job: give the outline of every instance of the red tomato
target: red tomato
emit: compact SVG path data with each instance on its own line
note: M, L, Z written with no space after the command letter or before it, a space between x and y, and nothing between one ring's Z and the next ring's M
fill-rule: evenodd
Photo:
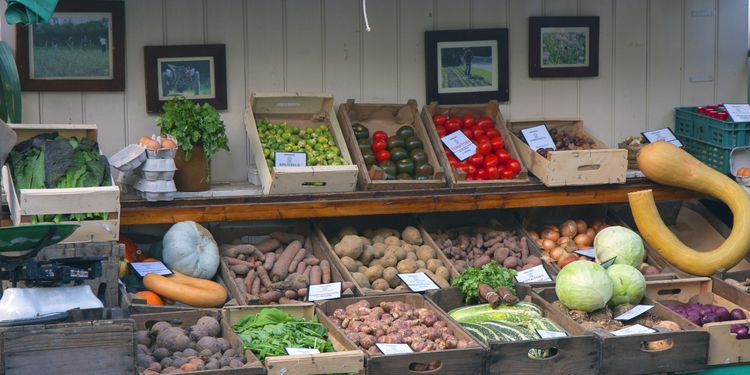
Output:
M478 128L474 128L476 129L473 129L474 138L477 138L482 136L486 136L486 134L484 130Z
M445 126L447 134L450 134L461 129L461 120L452 118L446 122Z
M372 151L376 153L381 150L385 150L387 148L387 144L386 141L382 140L376 140L375 142L374 140L371 146Z
M487 171L488 179L492 180L499 179L500 175L500 172L497 166L487 166L486 169Z
M379 151L378 151L375 156L376 156L376 161L379 163L385 160L390 160L390 152L384 149Z
M386 133L383 131L375 131L372 136L373 142L374 142L378 140L387 141L388 137L387 133Z
M468 158L468 163L476 167L481 167L483 163L483 159L484 159L482 155L477 153Z
M477 179L482 180L487 180L488 178L488 172L486 168L479 168L477 171Z
M458 170L462 171L464 174L469 175L468 171L470 166L471 165L469 165L465 163L459 163L454 167Z
M478 169L476 166L469 164L467 166L467 175L471 176L473 177L477 175Z
M496 137L490 139L491 146L492 144L493 151L498 152L496 151L503 150L504 148L504 139L498 136Z
M438 114L433 117L433 121L436 127L440 126L444 126L447 120L447 117L443 114Z
M449 121L453 121L458 122L461 127L463 127L463 119L459 116L454 115L449 118Z
M461 130L467 138L472 139L474 139L472 130L467 128L465 128Z
M501 179L513 179L515 175L515 174L512 170L508 169L503 169L501 173L500 171L500 175Z
M498 130L494 128L488 128L485 130L486 134L489 138L500 137L500 134Z
M459 161L455 156L451 154L447 154L447 158L450 163L451 161L451 163L455 161L455 162L459 162Z
M492 150L492 145L488 142L482 142L477 144L477 151L478 153L483 155L487 155L491 154Z
M449 164L453 167L456 168L459 164L458 160L456 159L452 160L449 160Z
M476 120L473 115L469 114L466 114L463 118L463 126L467 128L470 128L475 126L476 124Z
M442 126L436 126L436 129L440 137L442 137L446 135L447 133L447 131L445 127L441 125Z
M490 154L484 156L484 165L487 167L497 167L499 164L499 160L496 154Z
M466 179L468 181L473 181L478 179L472 176L467 176Z
M501 150L496 151L496 156L498 157L500 164L506 164L510 159L511 161L511 156L509 152L505 149L501 149Z
M494 123L493 124L493 120L490 117L486 116L482 116L477 120L476 125L478 128L483 129L492 128Z
M510 159L507 163L507 167L515 173L517 174L518 173L521 171L521 166L518 160Z
M488 142L490 142L490 138L485 135L485 136L476 137L474 140L475 140L475 143Z

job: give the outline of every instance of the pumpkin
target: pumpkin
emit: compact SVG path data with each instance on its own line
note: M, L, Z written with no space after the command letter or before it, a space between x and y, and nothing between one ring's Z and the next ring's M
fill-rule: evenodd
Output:
M168 230L163 239L163 248L162 257L164 264L173 270L194 277L205 279L213 278L219 266L220 259L218 247L210 232L199 224L192 221L184 221L175 224Z
M734 221L730 235L717 249L705 252L699 252L683 244L663 222L656 207L651 190L636 191L628 194L629 203L635 222L644 240L668 261L683 271L700 276L709 276L719 269L730 269L741 261L750 249L750 198L743 188L729 178L702 163L683 150L667 142L660 141L646 145L640 151L637 157L638 167L648 178L658 183L699 192L717 198L726 204L733 213Z

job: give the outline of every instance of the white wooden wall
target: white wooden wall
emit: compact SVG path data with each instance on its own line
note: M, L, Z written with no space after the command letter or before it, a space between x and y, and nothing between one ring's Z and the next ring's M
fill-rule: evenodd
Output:
M127 87L125 92L23 93L24 123L98 123L102 147L109 155L144 134L156 133L155 117L145 114L143 45L221 43L227 45L228 110L221 113L229 131L231 153L222 152L214 160L213 174L216 181L245 180L251 159L241 118L248 98L253 91L325 91L333 93L338 103L350 97L362 102L403 102L412 97L425 104L423 30L498 27L510 28L510 102L501 106L506 118L579 117L593 134L613 146L627 135L671 125L673 106L747 101L748 0L369 0L368 13L373 32L363 33L360 0L126 0L126 67ZM600 16L600 77L580 79L528 79L528 16ZM0 33L2 39L13 45L15 31L3 23Z

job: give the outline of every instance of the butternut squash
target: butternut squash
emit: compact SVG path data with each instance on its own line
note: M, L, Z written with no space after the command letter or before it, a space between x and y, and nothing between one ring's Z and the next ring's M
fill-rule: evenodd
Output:
M213 281L191 277L174 271L173 275L167 277L151 273L147 274L143 279L144 286L149 290L165 298L183 303L195 307L218 307L223 305L227 299L227 292L223 286Z
M650 246L668 261L683 271L700 276L709 276L720 268L728 269L740 262L750 249L750 198L743 188L726 176L700 162L685 151L669 143L661 141L646 145L640 151L637 157L638 166L648 178L658 183L699 192L716 198L724 202L733 213L734 221L731 233L725 242L712 251L700 252L690 248L681 242L669 229L660 218L651 189L629 193L628 197L631 210L637 226L642 236Z

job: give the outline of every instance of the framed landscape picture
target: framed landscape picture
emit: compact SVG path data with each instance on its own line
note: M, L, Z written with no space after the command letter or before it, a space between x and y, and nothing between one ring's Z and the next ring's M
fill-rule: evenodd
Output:
M437 101L443 104L460 104L483 103L490 100L509 101L508 29L475 29L473 30L459 30L429 31L425 32L425 51L427 102Z
M599 17L529 17L529 77L593 77L598 76L599 24Z
M75 1L67 0L59 3L49 22L24 26L17 26L17 39L16 58L22 91L123 91L125 87L124 74L124 6L122 1Z
M209 103L217 109L227 109L226 74L225 45L221 44L207 45L149 46L144 47L146 82L147 112L160 112L164 103L173 97L184 97L197 103Z

